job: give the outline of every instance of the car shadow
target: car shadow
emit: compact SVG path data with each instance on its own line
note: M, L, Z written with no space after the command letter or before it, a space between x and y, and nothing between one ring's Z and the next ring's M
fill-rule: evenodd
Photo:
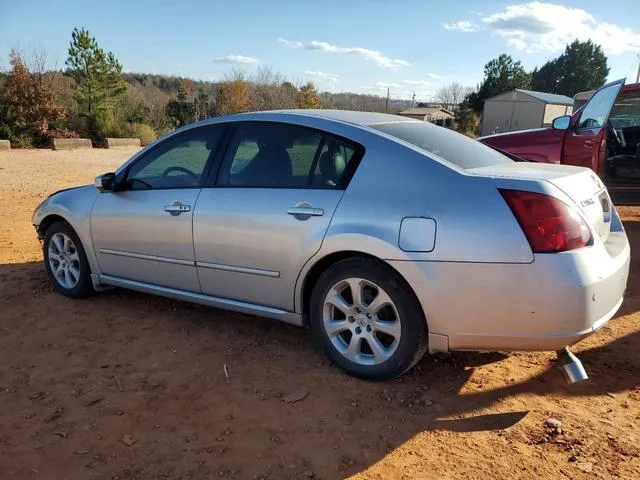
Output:
M409 373L391 382L366 382L344 375L314 348L305 330L280 323L122 290L112 290L84 300L71 300L58 295L47 282L41 262L0 266L0 326L4 335L0 341L0 385L9 385L0 419L1 426L14 414L43 419L54 404L25 403L25 399L46 391L73 421L26 422L15 432L15 443L46 431L69 431L63 451L58 438L46 437L53 452L101 448L96 436L86 437L78 426L86 423L121 449L122 418L131 418L127 431L147 450L138 476L180 475L185 462L202 462L199 452L212 450L217 455L203 463L206 475L219 475L221 467L229 478L300 476L311 469L317 478L339 478L364 470L418 434L431 431L472 432L503 430L520 422L529 412L523 408L488 413L486 409L504 410L504 399L520 395L578 397L611 394L637 388L640 383L640 332L635 331L605 344L576 349L591 378L587 383L567 386L552 361L538 374L526 379L506 379L504 386L483 386L482 380L468 388L476 372L514 359L527 363L527 354L465 352L425 356ZM122 458L138 458L133 451L96 466L98 474L128 479ZM640 310L640 304L632 278L629 297L618 316ZM176 436L192 439L179 458L168 453L174 449ZM0 435L4 453L10 457L16 444ZM56 456L47 458L46 468L55 475ZM104 399L93 411L86 407L94 397ZM25 469L46 467L31 458Z

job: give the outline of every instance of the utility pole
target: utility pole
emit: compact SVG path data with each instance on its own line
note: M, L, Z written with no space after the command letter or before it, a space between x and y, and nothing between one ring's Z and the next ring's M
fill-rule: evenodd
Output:
M636 83L640 83L640 54L638 54L638 66L636 78Z
M390 92L390 88L388 86L387 91L386 101L385 108L385 112L388 113L389 99Z
M411 104L411 108L413 108L415 104L415 90L412 95Z

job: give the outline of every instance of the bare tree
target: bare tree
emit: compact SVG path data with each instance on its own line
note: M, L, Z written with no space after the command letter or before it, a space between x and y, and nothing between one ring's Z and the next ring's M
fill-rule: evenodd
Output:
M299 90L294 84L287 80L286 76L280 72L274 70L270 67L259 67L251 77L252 97L253 108L257 110L290 109L296 107L296 101Z
M280 86L285 80L285 76L279 72L275 71L270 67L264 66L260 66L251 77L252 95L252 100L253 108L257 110L271 110L280 108L279 101L279 92Z
M221 83L228 83L239 80L242 81L247 81L248 77L247 73L243 70L234 68L229 72L225 73L224 77L224 81Z
M42 45L31 47L26 50L18 45L11 47L11 50L22 59L25 65L38 83L42 83L42 78L44 74L57 69L57 64L51 64L47 50ZM8 70L6 67L4 70Z
M468 93L473 90L471 87L466 87L456 82L442 87L437 90L435 94L435 98L438 102L442 103L445 108L454 108L459 105Z

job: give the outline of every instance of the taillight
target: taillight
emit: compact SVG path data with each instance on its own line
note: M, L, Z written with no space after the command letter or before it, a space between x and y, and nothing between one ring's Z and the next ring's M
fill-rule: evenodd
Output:
M507 189L498 189L501 193L520 225L534 253L548 253L566 251L590 245L592 241L592 235L588 225L580 216L576 210L555 197L539 193Z

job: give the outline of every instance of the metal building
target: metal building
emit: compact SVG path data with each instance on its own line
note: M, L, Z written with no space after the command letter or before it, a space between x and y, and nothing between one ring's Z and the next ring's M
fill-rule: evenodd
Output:
M580 108L585 104L587 103L587 102L595 92L597 90L591 90L590 91L580 92L578 93L573 97L574 101L574 111L576 111Z
M554 118L572 113L574 100L566 96L520 89L516 89L487 99L484 104L482 127L482 135L515 131L550 126Z
M454 128L455 112L451 110L441 107L415 107L399 112L397 115L429 122L449 128Z

